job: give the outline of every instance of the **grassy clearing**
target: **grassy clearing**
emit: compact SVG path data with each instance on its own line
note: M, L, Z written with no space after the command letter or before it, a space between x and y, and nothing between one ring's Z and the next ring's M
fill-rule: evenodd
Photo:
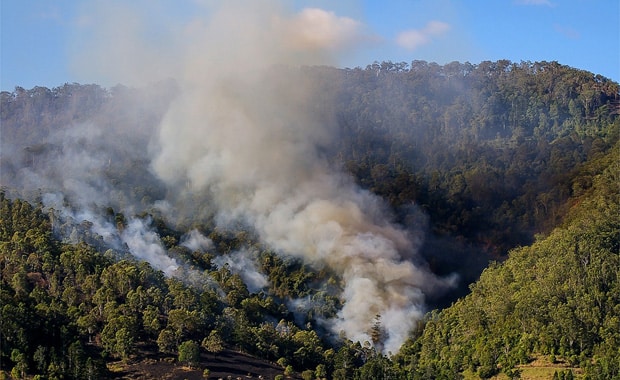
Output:
M583 375L583 371L577 367L571 367L565 362L561 360L557 360L555 363L551 363L547 358L542 356L536 358L531 362L527 364L517 366L521 371L520 379L525 380L552 380L555 372L572 370L575 379L582 379ZM470 370L467 370L462 373L464 380L480 380L478 374ZM511 380L508 376L503 373L501 373L491 378L493 380Z

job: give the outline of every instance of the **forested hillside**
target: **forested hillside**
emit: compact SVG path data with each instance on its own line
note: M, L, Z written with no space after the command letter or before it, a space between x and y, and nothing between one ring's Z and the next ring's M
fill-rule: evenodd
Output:
M501 254L514 245L530 243L533 233L555 226L563 214L566 199L580 188L571 184L572 172L577 165L609 149L617 137L618 85L603 78L551 62L515 64L508 61L486 62L476 65L456 63L440 66L431 63L414 61L410 67L387 63L373 65L364 70L348 72L345 77L338 112L341 117L339 124L353 140L343 139L341 149L349 167L364 185L387 197L394 206L413 201L422 205L432 217L434 231L457 234L482 243Z
M471 293L443 311L431 313L420 337L409 345L401 359L422 378L433 372L443 378L457 378L466 370L473 371L484 379L502 371L512 377L518 377L520 370L517 366L529 363L536 355L548 356L551 363L558 361L584 369L587 379L614 379L620 376L620 247L620 145L617 144L610 154L591 161L582 171L592 178L592 186L582 195L571 200L571 207L563 223L546 236L541 236L530 246L512 250L506 262L492 264L471 287Z
M356 237L380 253L371 253L358 271L377 270L377 294L406 293L407 332L393 328L398 320L382 302L371 305L361 335L346 336L361 319L348 313L355 311L351 285L376 275L343 270L358 239L337 249L347 261L304 255L298 241L272 239L273 214L252 214L245 219L230 217L245 212L236 207L224 211L217 192L224 180L199 189L194 176L181 177L173 187L158 171L163 124L171 122L170 112L191 101L172 80L140 89L73 84L51 89L38 87L1 93L0 221L1 313L0 371L15 378L111 378L119 376L109 364L113 360L138 363L149 351L202 370L226 347L280 364L283 373L312 378L348 379L489 377L501 372L517 378L526 364L541 355L577 368L586 379L620 377L620 177L620 94L617 82L553 62L498 62L436 64L414 60L411 64L386 62L353 69L322 67L274 67L252 90L291 98L281 119L272 114L276 109L247 106L242 117L264 123L272 119L277 128L266 130L265 150L277 157L278 149L299 149L312 163L301 168L328 178L321 186L351 192L354 200L338 200L336 209L355 219ZM334 235L334 223L347 227L335 211L316 213L326 198L304 206L289 200L295 213L308 214L315 225L327 217L328 234ZM251 204L273 195L268 185L250 194L243 187L234 197L252 196ZM252 169L236 167L242 175L234 181L254 181ZM200 144L179 148L175 154L190 157ZM303 135L285 127L288 122L307 125ZM396 248L371 239L369 235L391 237ZM287 89L292 86L313 88L302 96ZM329 243L308 232L322 251ZM295 195L310 191L302 181L299 189L288 189ZM400 339L408 339L398 352L392 348ZM265 217L269 223L252 225L249 221ZM323 174L323 162L338 175ZM264 152L257 152L257 166L263 162ZM384 252L398 249L397 260ZM350 206L357 203L370 205L358 210Z

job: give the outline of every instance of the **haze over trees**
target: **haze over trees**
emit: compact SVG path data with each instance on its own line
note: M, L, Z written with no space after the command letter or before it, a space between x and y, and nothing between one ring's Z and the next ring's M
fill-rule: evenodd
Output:
M375 315L363 342L335 333L326 321L337 319L346 301L344 276L333 268L283 253L260 240L260 231L241 223L223 228L212 196L188 183L172 189L154 173L151 159L157 127L171 105L181 100L173 80L138 89L71 84L52 89L38 87L1 93L0 300L1 370L15 378L38 375L42 378L101 378L114 376L106 366L110 360L137 361L144 350L157 351L195 368L229 348L282 364L282 373L293 371L309 378L357 379L396 378L459 378L466 374L487 378L501 372L517 378L521 367L540 355L579 368L588 379L620 377L620 228L619 169L620 97L618 84L598 75L550 62L499 62L437 64L421 61L407 63L377 62L364 68L274 67L269 74L281 83L312 82L316 96L303 100L303 113L315 113L332 138L318 140L317 155L348 181L381 198L395 225L402 226L418 252L408 259L441 279L457 273L458 284L424 288L427 316L417 321L398 352L385 352L387 316Z

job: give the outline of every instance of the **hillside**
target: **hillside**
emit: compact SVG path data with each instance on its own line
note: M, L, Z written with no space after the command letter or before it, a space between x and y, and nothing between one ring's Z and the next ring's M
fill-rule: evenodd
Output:
M564 222L547 236L540 236L531 246L514 249L504 263L490 265L471 288L471 293L443 311L430 315L422 335L409 346L415 355L401 357L406 362L413 363L422 379L427 371L436 371L446 378L457 378L466 370L470 369L485 379L500 371L516 377L519 372L518 366L529 363L536 357L542 355L548 356L551 363L562 362L585 369L586 378L609 379L620 377L620 328L619 322L620 288L620 201L619 197L620 145L616 145L610 154L593 161L583 170L592 176L592 187L583 195L572 200L572 206Z
M612 378L619 373L618 293L619 208L618 84L596 75L551 62L497 62L437 64L415 61L410 64L385 62L348 70L325 67L274 67L247 87L237 83L198 102L195 93L170 81L139 89L72 84L52 89L38 87L1 93L1 295L2 299L0 368L4 374L70 378L131 376L114 368L138 368L150 355L203 370L222 349L242 352L302 378L373 379L383 373L395 378L456 378L473 375L485 378L501 372L517 377L520 366L542 356L574 366L589 378Z

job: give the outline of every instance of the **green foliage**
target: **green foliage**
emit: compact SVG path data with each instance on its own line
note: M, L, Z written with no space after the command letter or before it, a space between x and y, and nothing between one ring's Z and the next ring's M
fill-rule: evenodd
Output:
M186 341L181 343L178 348L178 358L179 362L187 364L190 367L195 367L199 361L200 357L199 356L199 346L197 342L189 340L191 341Z
M379 355L368 360L356 371L355 378L361 380L383 379L387 378L392 379L405 379L406 375L398 366L391 362L391 360L383 356Z
M204 348L215 356L219 353L224 350L224 343L220 335L217 330L212 330L207 337L204 338L201 345Z
M457 234L468 241L481 243L501 255L514 246L531 243L532 237L527 230L548 231L562 219L566 200L571 196L570 174L574 167L610 148L617 137L618 120L617 116L618 84L597 76L551 62L518 62L502 61L474 64L454 62L443 66L421 61L398 65L390 62L377 63L366 68L347 71L346 76L337 76L332 86L338 86L340 121L343 136L338 153L343 163L361 185L386 198L395 207L415 202L429 212L433 230L442 234Z
M318 364L314 372L316 378L321 379L325 378L327 375L327 369L325 365L326 364Z
M288 365L288 360L286 358L282 357L275 362L281 367L284 368Z
M284 369L284 375L287 376L292 376L295 372L293 368L293 366L289 365Z
M619 373L618 352L608 349L620 341L620 332L618 328L620 295L620 194L617 190L619 176L620 146L616 145L609 153L591 164L591 169L598 173L593 179L591 188L579 198L574 200L576 206L571 209L563 224L544 237L540 237L532 246L515 249L504 263L491 265L471 288L471 293L440 313L434 313L429 316L423 334L416 342L408 361L417 362L416 371L422 378L429 373L450 373L454 376L468 368L476 371L481 378L489 378L501 370L511 375L516 365L526 363L534 355L547 355L552 363L560 358L574 361L573 356L589 357L591 361L582 362L586 373L596 378L612 378Z
M175 333L168 329L164 329L160 331L157 340L157 344L160 352L165 353L173 353L176 347L177 339Z
M306 370L301 373L302 380L311 380L315 379L314 375L314 371L310 370Z
M4 193L0 192L0 259L2 263L0 281L1 312L0 323L0 362L13 365L12 370L13 376L23 377L32 372L51 377L55 376L58 368L64 368L68 378L81 378L83 371L102 365L92 361L87 365L88 356L84 353L81 343L74 340L79 335L74 317L79 314L78 306L87 288L74 285L76 274L82 275L81 269L69 262L65 268L59 267L60 257L72 254L83 254L87 247L65 247L52 238L50 222L40 209L18 199L13 201L6 198ZM85 260L83 265L88 265L89 261Z

